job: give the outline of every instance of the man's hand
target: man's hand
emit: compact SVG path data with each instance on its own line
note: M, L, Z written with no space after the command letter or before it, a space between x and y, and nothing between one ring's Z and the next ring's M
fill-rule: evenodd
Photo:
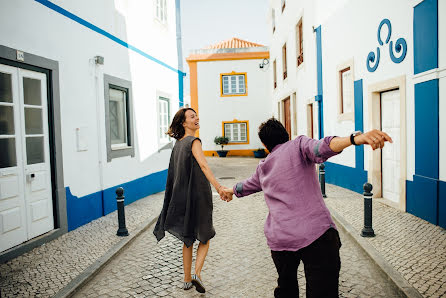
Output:
M387 142L393 143L392 139L389 135L384 132L375 129L360 135L354 137L354 140L357 145L367 144L371 146L373 150L379 149L384 147L386 141Z

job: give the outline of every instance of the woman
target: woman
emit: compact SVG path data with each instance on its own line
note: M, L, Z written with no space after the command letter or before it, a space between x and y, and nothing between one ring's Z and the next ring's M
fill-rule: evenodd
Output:
M200 139L194 136L199 127L199 119L195 111L190 108L183 108L176 113L167 134L177 140L173 149L170 160L163 207L154 230L154 234L159 242L165 235L166 230L183 242L183 248L184 290L188 290L195 286L197 291L201 293L206 292L200 275L209 247L209 240L215 236L212 220L212 193L209 181L221 195L223 188L218 182L207 164L202 148ZM197 252L195 268L195 274L191 276L192 256L193 243L196 239L200 241Z

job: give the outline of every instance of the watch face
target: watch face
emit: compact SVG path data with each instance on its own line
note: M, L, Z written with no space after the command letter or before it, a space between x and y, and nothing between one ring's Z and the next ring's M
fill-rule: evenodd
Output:
M363 133L360 131L356 131L351 134L354 136L354 137Z

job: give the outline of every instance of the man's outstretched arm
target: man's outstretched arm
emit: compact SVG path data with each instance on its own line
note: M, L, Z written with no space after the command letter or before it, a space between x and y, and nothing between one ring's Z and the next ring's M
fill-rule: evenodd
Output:
M377 130L371 130L371 131L358 135L354 137L354 142L358 145L367 145L367 144L371 146L373 150L385 147L384 146L385 142L393 143L392 138L384 132ZM350 142L350 137L336 137L331 140L329 145L330 149L336 152L340 152L344 149L352 145L351 140Z

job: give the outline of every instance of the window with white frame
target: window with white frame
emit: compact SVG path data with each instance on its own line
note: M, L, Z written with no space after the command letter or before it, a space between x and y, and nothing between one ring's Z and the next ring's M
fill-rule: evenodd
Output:
M248 141L247 136L247 122L233 122L231 123L224 123L224 136L228 138L230 143L244 143Z
M111 145L112 149L127 147L128 146L127 125L127 91L120 88L118 89L114 86L110 86L109 93L109 119L110 129Z
M168 131L170 118L170 110L169 99L164 97L159 97L158 100L159 129L159 137L160 143L165 143L169 142L169 136L165 134Z
M349 66L346 68L340 71L340 101L341 99L340 106L340 114L345 114L352 113L353 111L353 83L352 72Z
M275 30L275 26L276 28L275 19L275 9L272 9L272 30L274 34Z
M246 74L230 74L228 75L224 74L226 75L221 75L222 79L221 81L222 83L222 95L242 95L246 94Z
M134 156L133 135L133 129L131 95L131 82L104 74L104 82L105 88L104 92L105 102L105 119L106 135L107 157L107 161L111 161L114 158L126 156Z
M167 5L166 0L155 0L156 2L156 18L161 22L165 24L166 22L167 24Z

